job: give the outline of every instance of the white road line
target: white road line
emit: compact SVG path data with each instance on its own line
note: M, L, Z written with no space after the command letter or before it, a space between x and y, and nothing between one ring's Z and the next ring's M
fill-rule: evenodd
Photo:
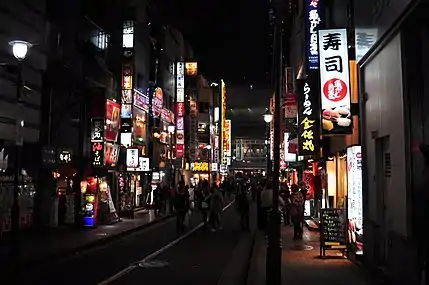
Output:
M138 264L147 262L149 260L159 255L164 252L168 249L175 245L182 240L189 236L193 233L195 232L203 226L203 223L201 223L189 231L179 237L160 249L150 254L144 258L118 272L110 277L99 283L97 284L100 285L107 285L112 283L117 280L126 275L135 269L139 267ZM223 208L223 211L227 210L234 202L235 201L232 201Z

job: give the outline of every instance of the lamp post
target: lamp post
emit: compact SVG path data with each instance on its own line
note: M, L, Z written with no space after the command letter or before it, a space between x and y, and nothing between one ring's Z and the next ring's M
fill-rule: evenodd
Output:
M174 186L174 180L175 174L173 171L173 136L175 133L175 125L172 124L168 126L169 140L170 155L169 172L170 186Z
M19 230L20 213L19 204L19 197L20 187L19 178L21 175L21 155L23 142L22 131L24 124L24 120L20 119L22 112L21 108L23 103L21 94L22 80L22 63L25 59L28 53L28 51L32 46L31 44L25 41L15 40L8 43L12 48L13 55L17 61L18 72L17 76L16 103L17 108L16 129L15 154L14 163L14 188L13 203L11 211L11 222L14 244L13 251L19 251L17 234Z
M267 176L268 178L271 172L271 163L270 144L270 123L272 122L273 116L268 110L263 116L263 118L266 124L266 136L265 143L266 147L267 165Z
M273 197L272 208L269 214L267 251L266 260L266 285L280 285L282 282L281 269L282 259L281 236L281 214L279 210L279 183L280 161L280 134L281 126L280 121L283 71L282 34L283 13L288 9L285 7L285 1L279 0L271 0L275 10L274 39L274 50L273 54L274 60L274 73L273 75L275 84L274 113L274 118L273 158L272 185Z

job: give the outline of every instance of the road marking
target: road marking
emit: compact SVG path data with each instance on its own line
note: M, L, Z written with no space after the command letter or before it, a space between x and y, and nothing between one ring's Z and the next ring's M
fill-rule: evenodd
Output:
M203 223L201 223L195 227L163 247L156 251L148 255L144 258L134 263L127 267L101 282L97 284L100 285L106 285L110 284L131 272L132 271L137 268L139 268L139 264L144 264L148 262L150 260L164 252L168 249L175 245L182 240L186 238L195 232L203 226ZM231 207L234 202L235 201L232 201L223 208L223 211L225 211L230 207Z

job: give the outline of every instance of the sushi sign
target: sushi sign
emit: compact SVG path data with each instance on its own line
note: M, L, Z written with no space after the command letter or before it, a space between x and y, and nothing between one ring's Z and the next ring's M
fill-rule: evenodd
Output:
M335 134L344 133L351 129L350 111L351 103L349 71L347 29L331 29L329 30L319 30L320 73L321 107L323 111L323 129L325 133L330 133ZM339 113L338 117L335 113Z

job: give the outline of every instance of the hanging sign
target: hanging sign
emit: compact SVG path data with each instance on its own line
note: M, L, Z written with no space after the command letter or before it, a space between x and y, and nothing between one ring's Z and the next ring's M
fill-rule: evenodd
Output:
M320 84L321 98L322 118L323 116L322 128L324 134L349 134L352 132L351 103L350 88L349 69L347 33L346 29L333 29L329 30L319 30L320 70Z
M103 118L92 118L91 121L91 142L104 142L105 132L105 119Z
M306 21L306 37L307 71L319 69L319 61L318 30L323 26L324 22L323 12L324 6L322 0L306 0L306 15L305 13Z
M304 80L300 80L297 82L299 95L298 110L298 140L299 144L298 149L299 155L316 155L320 153L320 148L319 144L320 138L320 119L319 100L317 91L317 81L315 76L308 76L308 78Z

